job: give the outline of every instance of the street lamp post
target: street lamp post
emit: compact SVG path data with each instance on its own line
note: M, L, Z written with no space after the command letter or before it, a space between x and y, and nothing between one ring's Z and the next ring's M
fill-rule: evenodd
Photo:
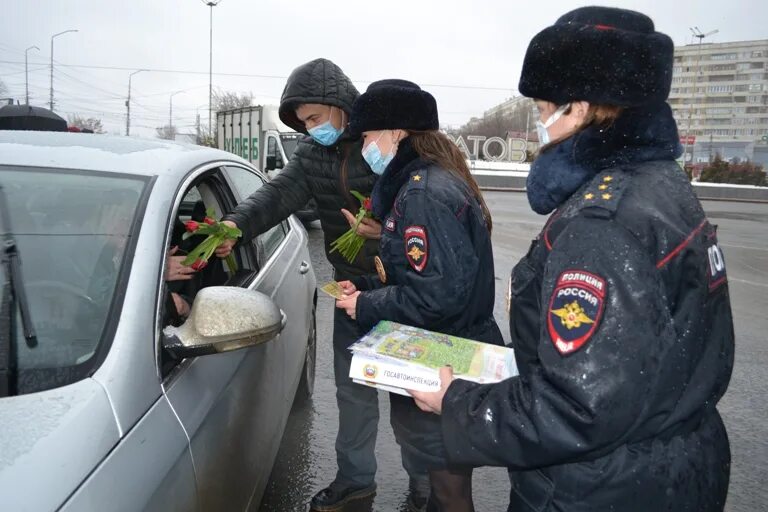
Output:
M210 27L209 50L209 102L208 106L209 114L209 122L208 126L209 130L209 138L213 138L212 119L212 40L213 36L212 23L213 7L219 4L222 0L202 0L202 2L210 8Z
M29 46L25 51L25 80L26 102L25 100L26 105L29 105L29 91L28 82L29 84L28 75L28 54L29 50L33 49L40 50L37 46Z
M178 91L170 94L169 111L169 133L175 141L175 134L173 130L173 97L178 94L185 92L183 91Z
M131 91L131 84L132 76L136 74L147 70L144 69L140 69L129 74L128 87L128 94L127 99L125 103L127 109L126 126L126 136L130 136L130 113Z
M53 85L54 67L53 62L54 64L53 54L54 56L54 38L64 34L74 32L78 32L78 29L70 29L55 34L51 36L50 66L51 70L50 77L50 110L53 111L54 105L54 90Z
M705 34L700 31L698 27L690 28L690 29L694 36L699 39L697 56L696 71L694 76L691 99L689 105L687 124L685 139L683 158L683 166L687 165L687 160L690 147L690 134L692 119L693 104L696 97L696 89L698 81L698 77L701 72L701 47L703 39L719 32L716 29ZM693 163L693 155L691 150L691 163Z

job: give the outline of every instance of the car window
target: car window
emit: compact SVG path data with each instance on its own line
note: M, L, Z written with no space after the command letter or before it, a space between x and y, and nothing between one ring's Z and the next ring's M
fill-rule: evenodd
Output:
M278 148L277 140L274 136L270 135L267 139L267 157L275 157L275 164L278 169L283 167L284 165L282 160L282 156Z
M238 203L247 198L263 186L265 182L260 176L253 172L240 167L228 167L226 171L234 188L239 196ZM264 257L267 259L273 254L286 236L289 228L289 223L284 221L259 236L258 240L263 246Z
M288 159L290 159L298 145L301 135L293 133L287 134L281 134L280 137L285 152Z
M182 258L178 258L175 262L170 258L185 257L207 239L206 235L188 235L185 223L192 220L201 225L205 220L208 210L212 210L214 218L220 218L227 209L232 206L231 195L227 194L228 190L218 169L214 169L197 180L181 193L178 210L174 212L166 257L164 261L165 269L161 291L162 301L160 322L163 327L170 325L179 326L185 322L194 304L197 294L204 288L212 286L246 286L256 274L257 266L254 251L249 247L238 247L232 253L235 259L236 267L234 273L222 259L212 256L205 265L186 275L191 278L181 278L185 273L173 269L183 268ZM167 377L179 362L165 351L160 351L161 376Z
M167 258L171 256L180 260L180 256L186 256L207 239L207 235L187 235L185 223L192 220L201 225L206 218L208 210L212 210L215 217L221 217L222 201L213 180L205 179L184 190L178 211L173 219ZM221 259L212 256L208 262L184 279L179 279L178 271L169 270L165 277L167 289L165 295L163 325L178 325L185 319L200 289L211 286L225 285L231 276L228 268ZM248 267L247 261L242 261L235 253L239 269ZM173 265L166 264L167 269L177 268Z
M119 313L110 311L115 297L121 296L118 280L126 261L131 238L138 227L139 203L147 183L146 179L103 173L1 168L0 177L7 201L9 219L5 220L16 240L32 322L37 334L37 346L28 346L19 328L13 341L18 363L19 392L37 391L71 383L86 375L101 341L110 317L119 317ZM0 281L5 297L6 269L3 265L0 269Z

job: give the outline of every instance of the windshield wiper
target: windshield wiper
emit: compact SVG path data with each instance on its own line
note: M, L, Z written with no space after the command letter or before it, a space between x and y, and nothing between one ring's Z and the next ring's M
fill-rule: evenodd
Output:
M15 344L16 334L16 311L18 307L21 317L24 337L29 348L37 347L37 338L31 318L27 296L24 286L20 257L14 235L11 227L7 199L4 188L0 184L0 233L2 237L2 262L5 267L6 281L5 291L3 298L3 320L9 322L0 338L0 377L4 375L5 379L0 378L0 396L15 395L17 366L17 357Z

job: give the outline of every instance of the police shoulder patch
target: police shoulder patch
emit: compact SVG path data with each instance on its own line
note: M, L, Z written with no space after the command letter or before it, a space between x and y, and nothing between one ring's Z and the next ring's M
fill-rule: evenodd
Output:
M578 350L592 337L598 326L604 310L607 285L604 279L598 275L580 270L566 270L559 275L549 304L547 326L551 340L561 355L568 355Z
M406 228L404 233L405 247L405 251L408 261L413 269L418 272L422 272L425 268L427 264L429 251L426 227L413 225Z

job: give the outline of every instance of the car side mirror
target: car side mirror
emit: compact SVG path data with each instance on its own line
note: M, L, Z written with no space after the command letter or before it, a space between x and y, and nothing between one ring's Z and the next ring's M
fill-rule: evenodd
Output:
M266 167L265 171L269 171L278 169L277 168L277 157L275 156L267 156L266 159Z
M232 351L257 345L275 339L287 324L285 315L268 296L256 291L235 287L215 286L201 289L196 296L190 314L185 323L178 327L169 326L164 329L164 348L176 358L181 359Z

